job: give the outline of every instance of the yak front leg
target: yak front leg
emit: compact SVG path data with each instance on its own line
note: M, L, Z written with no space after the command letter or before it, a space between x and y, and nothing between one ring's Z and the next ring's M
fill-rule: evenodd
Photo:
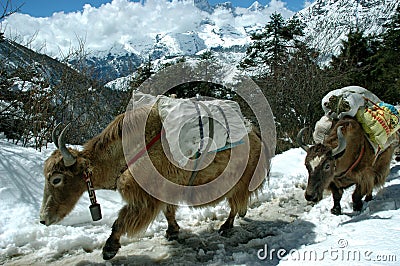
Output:
M373 199L372 193L370 193L366 195L365 200L367 202L374 200Z
M342 188L338 188L334 183L331 183L329 187L330 191L331 190L334 202L334 205L332 209L331 208L331 213L335 215L342 215L340 202L343 194L343 190Z
M177 222L176 221L175 215L177 207L173 205L167 205L164 211L163 211L166 218L167 219L168 227L166 231L166 235L165 237L170 241L178 239L179 230L180 228Z
M361 191L361 187L360 185L356 185L356 189L354 191L352 195L353 206L353 210L356 211L361 211L363 206L363 204L362 199L364 195L363 195ZM372 195L371 196L372 198Z
M127 206L124 206L120 211L119 216L115 221L113 224L111 234L107 240L103 248L102 255L103 253L103 259L105 260L109 260L113 258L121 247L120 241L120 237L126 232L123 232L123 227L121 223L122 218L121 213L123 212L127 212Z
M120 247L120 237L127 232L128 236L132 236L140 232L145 230L148 226L155 218L159 212L160 208L160 202L157 200L152 200L148 197L147 201L140 206L139 205L135 206L129 204L124 206L120 211L118 217L114 223L112 227L112 231L110 236L107 240L105 245L103 248L103 258L106 260L113 258L117 253Z

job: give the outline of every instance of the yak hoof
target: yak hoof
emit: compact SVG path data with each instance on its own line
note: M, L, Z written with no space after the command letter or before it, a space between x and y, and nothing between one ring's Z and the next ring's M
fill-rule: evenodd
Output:
M358 202L353 202L353 210L358 212L362 210L363 205L362 201Z
M340 215L342 214L341 209L341 207L339 206L335 206L331 209L331 213L335 215Z
M368 202L372 200L373 200L373 196L372 195L368 195L365 197L365 201Z
M239 217L243 218L243 216L244 218L247 213L247 210L243 211L240 211L239 213Z
M167 231L165 235L165 238L169 241L179 240L178 239L179 233L177 232L169 232Z
M179 225L175 223L175 224L168 225L168 227L166 231L165 238L169 241L179 240L178 239L179 233L179 229L180 229Z
M229 236L228 232L230 231L226 229L219 229L218 231L219 235L223 236L224 237L228 237Z
M229 235L229 233L233 227L233 224L232 226L225 224L223 224L218 231L219 235L220 235L224 237L228 237Z
M120 243L110 238L106 241L105 247L104 245L102 253L103 255L103 259L105 260L109 260L113 258L118 252L118 251L121 247Z

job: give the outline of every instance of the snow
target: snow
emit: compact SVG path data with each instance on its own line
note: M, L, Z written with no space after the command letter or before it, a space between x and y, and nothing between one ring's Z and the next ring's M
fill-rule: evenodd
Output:
M393 163L391 171L384 188L378 191L374 200L365 205L362 213L353 213L351 205L351 189L346 191L342 200L342 208L345 215L337 216L330 214L332 199L328 196L314 206L308 205L303 196L306 183L307 172L303 164L305 153L302 149L292 149L276 156L273 160L270 180L256 198L252 199L246 218L236 218L235 227L228 237L220 236L217 231L219 227L228 216L229 210L225 202L221 203L214 207L195 209L184 207L180 208L177 214L177 220L181 227L179 240L169 242L164 237L167 225L164 217L160 214L145 233L133 238L123 237L121 241L122 247L116 257L108 262L103 261L101 255L102 246L111 232L111 226L123 202L118 193L113 191L97 191L97 198L102 207L103 219L97 222L92 222L88 208L90 203L86 193L80 200L72 212L59 224L47 227L39 224L39 215L44 183L42 172L43 161L51 154L55 147L51 144L40 152L30 148L20 147L0 139L0 255L0 264L11 265L42 265L46 263L65 265L129 265L158 264L197 265L201 264L214 265L302 265L317 260L318 265L337 265L341 264L362 265L378 264L383 265L395 265L400 258L400 251L398 247L400 235L400 164Z
M322 63L328 64L332 55L339 55L342 41L347 39L347 35L351 29L357 29L366 36L373 35L378 35L385 31L384 25L395 13L400 2L397 0L384 0L386 1L374 0L363 1L355 0L339 0L335 1L314 1L312 2L306 1L306 8L296 13L296 16L307 26L304 31L304 41L311 47L318 48L321 52L321 59Z

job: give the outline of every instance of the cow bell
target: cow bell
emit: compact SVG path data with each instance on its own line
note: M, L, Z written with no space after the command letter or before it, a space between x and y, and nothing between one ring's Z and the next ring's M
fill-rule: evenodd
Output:
M96 203L89 206L89 207L92 218L93 221L97 221L101 219L102 219L101 209L100 204Z

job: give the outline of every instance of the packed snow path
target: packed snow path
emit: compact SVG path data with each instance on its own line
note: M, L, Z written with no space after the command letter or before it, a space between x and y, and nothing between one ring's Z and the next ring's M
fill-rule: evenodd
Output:
M225 202L213 207L198 209L180 208L177 214L177 220L181 227L178 241L167 241L164 237L167 224L163 215L159 215L146 232L135 238L124 237L121 241L122 247L115 258L107 262L102 260L101 249L111 230L111 226L123 203L117 191L98 191L98 201L102 205L103 219L98 222L92 222L88 208L89 200L85 193L73 211L60 224L47 227L39 224L39 211L43 192L44 180L42 169L43 162L54 149L54 145L41 152L32 149L19 147L0 139L0 264L11 265L40 265L47 264L70 265L142 265L146 264L177 265L282 265L303 264L318 260L318 265L339 265L348 263L352 265L397 265L400 260L400 210L400 164L394 164L385 186L369 204L365 204L364 209L360 214L352 212L351 199L352 188L347 190L342 200L343 211L347 215L335 216L329 213L333 204L330 196L313 206L307 204L303 196L306 183L307 172L303 164L305 153L300 149L294 149L276 156L273 160L270 181L252 202L245 218L237 218L234 228L228 237L223 237L218 234L218 229L228 215L229 209Z

